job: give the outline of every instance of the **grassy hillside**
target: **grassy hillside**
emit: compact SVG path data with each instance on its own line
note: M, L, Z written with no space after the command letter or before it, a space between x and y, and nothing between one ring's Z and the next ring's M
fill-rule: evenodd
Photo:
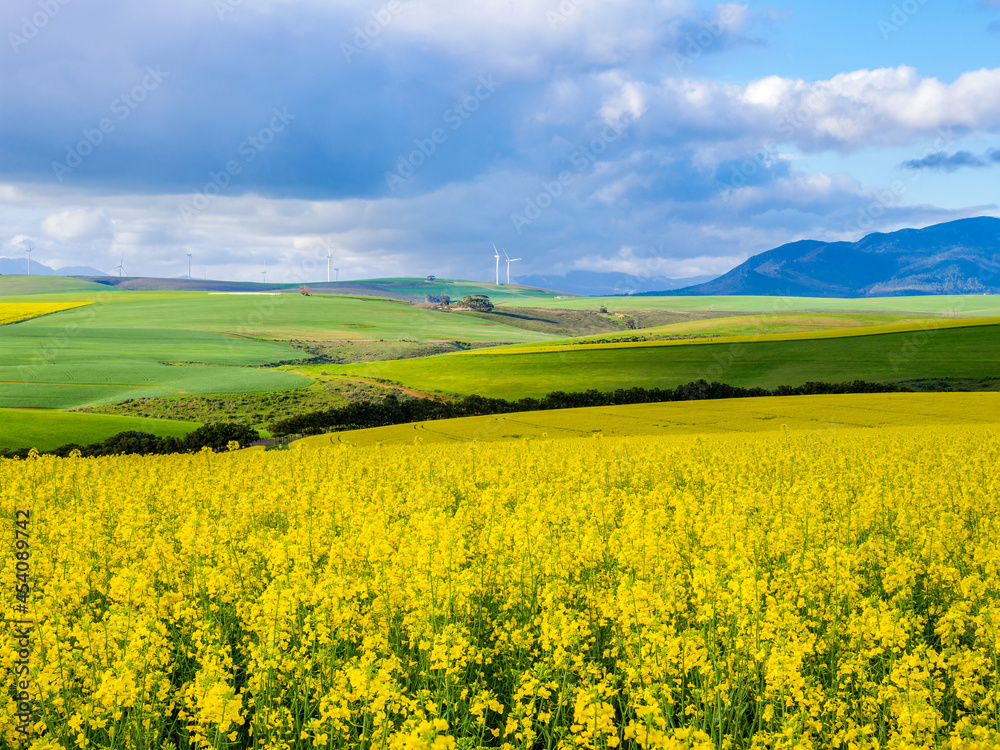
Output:
M89 293L98 293L102 291L109 291L107 286L69 277L56 276L18 275L0 276L0 297L27 295L76 293L84 292Z
M132 430L150 433L163 437L181 437L200 426L199 423L172 420L91 414L76 414L56 411L0 408L0 449L36 448L40 450L50 450L70 443L85 444L101 441L118 433Z
M241 282L205 279L130 277L108 277L81 279L51 276L0 276L0 296L73 291L170 291L193 292L221 291L230 292L297 292L300 283L277 283ZM495 301L522 301L556 296L557 293L532 287L463 280L439 279L429 282L424 278L407 278L403 277L355 280L328 283L321 280L305 284L313 293L341 295L385 296L391 298L421 300L424 294L437 295L447 294L454 299L470 294L487 294Z
M936 332L943 329L979 327L989 325L1000 325L1000 317L986 318L929 318L875 325L871 324L837 328L818 326L814 328L807 327L786 332L764 333L758 328L747 326L747 332L720 336L698 336L691 340L673 338L664 340L653 338L645 341L587 340L568 339L563 342L554 341L518 346L517 351L534 353L572 351L585 349L620 349L634 347L647 347L715 344L736 344L766 342L851 338L896 333Z
M778 334L773 337L747 337L753 340L710 343L684 341L552 348L532 352L511 348L441 356L415 360L337 367L330 370L389 379L417 389L504 397L539 396L555 390L614 389L624 387L672 387L701 378L743 386L775 387L814 381L837 382L856 379L885 382L940 378L981 379L1000 378L1000 324L827 338L792 338L797 334Z
M612 342L624 339L663 340L682 338L734 336L757 336L781 333L809 333L833 329L852 328L863 328L886 325L915 323L931 320L931 316L916 314L884 313L780 313L771 315L736 314L719 317L701 318L663 325L630 330L619 327L613 332L548 341L545 346L565 345L594 342ZM712 315L712 313L677 313L678 318L697 315ZM511 308L512 313L522 308Z
M771 313L814 311L843 312L890 312L976 316L1000 316L1000 295L940 295L936 296L891 297L855 299L841 299L797 297L725 296L684 297L636 296L612 297L555 297L530 301L533 307L554 307L579 310L595 310L601 305L605 305L611 313L644 310L699 311L733 311ZM500 302L506 306L516 303Z
M940 425L1000 424L1000 393L901 393L777 397L582 408L441 420L321 435L294 442L295 448L314 449L335 444L364 446L424 443L453 443L560 437L742 433L805 430L831 431L843 428L896 426L921 427Z
M463 341L472 344L545 341L548 335L487 320L416 308L405 303L369 297L304 296L296 294L276 296L250 296L185 292L120 292L77 295L94 304L0 328L0 343L5 353L0 365L0 406L66 408L127 399L197 394L276 391L307 386L310 381L294 373L252 369L268 363L301 359L311 355L289 344L290 340L326 343L354 341L375 347L380 340L415 342ZM7 297L8 303L24 297ZM45 294L30 299L50 299Z
M414 307L404 302L373 297L355 297L289 294L273 295L250 295L196 292L140 292L118 291L95 304L88 315L87 328L185 330L274 339L296 338L330 340L404 339L421 341L444 340L515 342L545 340L548 336L505 326L493 320L483 320Z

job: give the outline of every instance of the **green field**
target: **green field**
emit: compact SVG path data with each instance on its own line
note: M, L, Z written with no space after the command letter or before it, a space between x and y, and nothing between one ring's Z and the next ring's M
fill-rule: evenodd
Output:
M831 298L726 296L682 297L638 296L610 297L553 297L531 300L531 306L583 310L595 310L602 304L611 312L622 312L646 310L697 311L733 311L771 313L798 312L888 312L975 316L1000 316L1000 295L937 295L931 296L887 297L855 299ZM515 302L501 302L507 306L514 306Z
M141 292L119 291L94 302L89 328L200 331L271 339L360 340L381 339L431 341L521 342L546 340L547 336L503 325L496 322L413 307L407 303L379 298L289 294L273 295L247 295L195 292ZM22 301L16 295L6 301Z
M115 291L113 287L64 276L10 275L12 276L0 276L0 297L9 297L21 295L50 295L70 293L83 293L96 294L103 292Z
M932 379L1000 379L1000 324L945 328L857 336L861 329L845 329L846 336L834 338L802 338L795 334L781 334L744 341L682 341L569 347L531 352L514 348L445 355L416 360L329 367L330 372L388 379L415 389L510 398L543 395L552 391L610 390L628 387L672 387L699 379L750 387L774 387L816 381L839 382L857 379L879 382L895 382Z
M857 300L726 297L562 298L530 288L448 280L376 279L372 283L404 294L489 294L496 302L518 302L495 316L445 312L373 296L229 294L185 291L127 291L61 277L0 277L0 299L10 302L88 302L87 306L0 327L0 407L74 408L140 399L186 399L176 408L161 401L135 403L123 412L212 418L231 413L259 420L289 405L315 403L310 394L275 401L269 394L308 387L321 373L381 378L425 392L517 397L566 390L673 386L702 378L746 386L796 385L811 380L905 381L944 378L989 388L999 376L997 326L924 332L920 326L970 322L968 317L1000 312L1000 296L910 297ZM567 337L584 332L597 334L589 340L642 338L654 341L589 345ZM196 401L196 395L261 394L235 406L230 399ZM613 312L639 306L632 320L594 313L602 301ZM436 352L501 345L511 346L432 356ZM902 321L918 321L915 329L884 327ZM653 327L630 331L635 322Z
M757 336L782 333L817 332L831 329L871 327L898 324L916 323L936 319L923 314L879 313L777 313L769 315L759 315L747 314L686 321L673 324L561 339L545 342L546 346L564 345L594 342L610 342L630 338L639 338L649 340L663 340L675 338L683 338L733 336Z
M185 292L118 292L79 295L92 305L0 328L0 345L5 353L0 368L0 406L66 408L127 399L193 394L276 391L308 386L309 380L293 373L259 369L260 365L310 356L287 343L292 340L337 342L350 341L463 341L471 344L544 341L550 336L481 319L413 307L405 303L370 297L232 295ZM33 301L74 295L40 293L26 298ZM20 301L26 297L12 296L5 301Z
M76 414L50 410L16 409L0 408L0 450L36 447L40 450L49 450L71 443L83 445L100 441L124 431L141 431L163 437L181 437L199 427L199 423L172 420L91 414Z
M664 403L552 410L432 421L321 435L296 441L292 447L305 450L339 443L362 446L426 443L456 443L522 439L554 439L562 437L740 433L803 430L827 432L843 428L899 426L908 427L967 424L1000 424L1000 393L894 393L776 397Z
M678 346L712 344L730 344L851 338L896 333L909 333L928 332L956 328L972 328L1000 324L1000 317L983 318L922 318L903 323L897 322L875 325L861 325L842 328L822 327L794 329L786 332L765 332L752 326L746 326L747 332L733 335L701 335L689 338L652 339L644 341L614 340L579 341L572 339L563 342L552 341L515 347L518 353L539 353L573 351L587 349L618 349L638 347ZM506 346L505 351L512 349Z

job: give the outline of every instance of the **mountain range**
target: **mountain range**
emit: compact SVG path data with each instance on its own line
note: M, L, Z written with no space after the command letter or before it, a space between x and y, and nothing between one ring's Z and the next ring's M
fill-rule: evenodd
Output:
M754 256L730 271L710 281L677 289L664 288L659 294L675 296L686 295L750 295L840 297L860 297L947 294L1000 293L1000 218L978 217L938 224L921 229L905 229L890 233L873 233L856 242L826 242L807 240L790 243Z
M30 273L36 275L77 276L106 276L105 272L86 266L74 266L54 269L32 259L30 266ZM26 258L14 258L0 257L0 275L16 275L28 273L28 263Z
M627 295L686 287L716 278L712 275L677 279L660 276L639 276L616 272L601 272L578 270L573 270L560 275L552 274L541 274L517 276L515 280L517 284L588 296L604 296Z
M908 295L1000 293L1000 218L976 217L934 225L921 229L905 229L890 233L872 233L856 242L828 242L802 239L756 255L722 275L679 279L637 276L622 273L575 270L562 274L517 276L518 284L584 295L671 295L737 295L847 297L901 296ZM103 271L83 266L54 269L32 260L31 273L41 275L104 277L93 280L129 288L146 288L147 280L109 278ZM0 258L0 274L23 274L27 270L26 258ZM186 282L198 288L215 284L193 279ZM380 293L373 290L356 289L353 293ZM169 286L169 280L157 280Z

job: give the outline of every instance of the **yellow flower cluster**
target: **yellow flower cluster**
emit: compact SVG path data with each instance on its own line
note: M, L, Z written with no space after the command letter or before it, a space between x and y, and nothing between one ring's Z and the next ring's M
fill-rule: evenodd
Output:
M15 303L7 302L0 302L0 326L58 312L89 303L71 302L57 302L33 303L19 302Z
M987 748L1000 743L1000 436L990 426L700 436L512 441L492 444L355 447L98 459L46 457L0 462L0 503L7 517L30 508L31 525L33 748L387 748L394 750L681 748ZM3 673L0 746L17 747L13 628L0 633ZM3 581L15 580L13 553L2 556Z

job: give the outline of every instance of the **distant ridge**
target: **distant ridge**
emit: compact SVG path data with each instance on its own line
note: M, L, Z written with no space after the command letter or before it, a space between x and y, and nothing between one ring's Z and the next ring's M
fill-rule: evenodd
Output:
M81 276L82 280L126 290L141 291L199 291L222 292L286 292L298 290L301 285L297 283L266 283L217 280L182 277L171 278L98 276ZM317 294L333 294L381 297L406 301L422 301L422 296L397 293L386 289L379 285L361 282L306 283L309 292Z
M733 295L851 297L1000 293L1000 218L978 217L944 223L921 229L906 229L891 233L873 233L854 243L804 240L788 244L752 257L727 273L711 281L683 288L644 294L679 296L704 295Z
M105 273L89 266L74 266L54 269L33 259L31 263L31 274L36 275L79 276L101 276ZM28 267L27 258L14 258L0 257L0 275L23 275L27 273Z
M605 272L578 270L571 270L562 275L551 274L519 275L516 280L518 284L576 294L592 296L605 296L630 295L657 290L666 290L689 286L710 280L715 276L709 275L677 279L660 276L639 276L617 272Z

